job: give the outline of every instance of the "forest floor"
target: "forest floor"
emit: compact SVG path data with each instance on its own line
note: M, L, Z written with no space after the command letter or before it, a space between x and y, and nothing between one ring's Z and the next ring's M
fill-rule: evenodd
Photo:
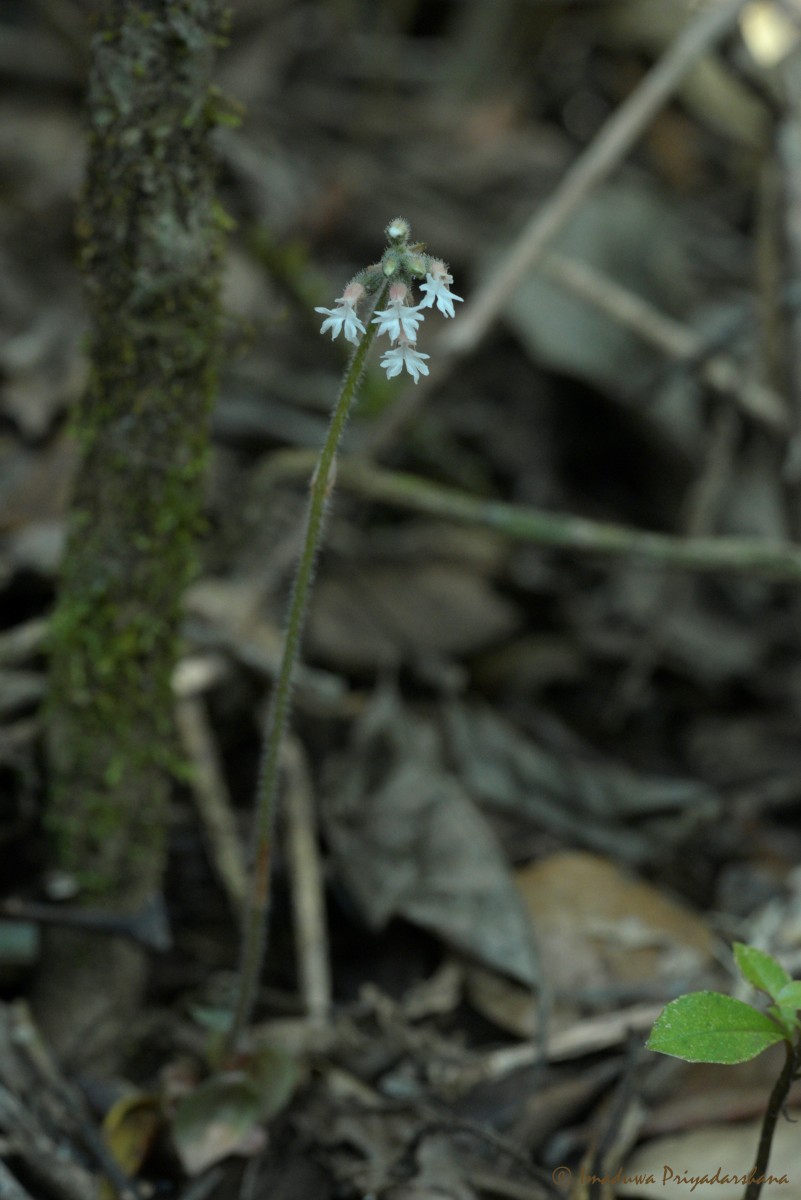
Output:
M241 125L219 134L221 202L233 221L225 273L226 349L207 490L202 572L187 594L184 655L176 675L176 730L190 768L174 790L164 910L123 931L150 947L151 987L110 1078L74 1053L55 1065L23 1005L41 960L45 921L70 921L70 882L49 872L44 834L46 644L77 457L68 416L86 381L85 324L74 222L85 157L82 110L91 41L87 2L39 0L0 13L0 256L0 995L0 1196L309 1200L452 1200L686 1196L696 1175L748 1173L779 1050L736 1068L689 1065L643 1049L653 1021L670 998L702 987L736 992L730 944L751 942L801 972L801 575L798 429L801 399L801 76L792 5L642 1L583 3L239 0L217 82L241 107ZM431 375L418 386L369 367L361 405L348 430L314 596L288 748L269 957L253 1035L264 1073L257 1100L237 1079L204 1090L205 1062L230 994L263 710L274 674L310 475L344 363L341 344L320 336L315 305L330 306L356 271L381 255L386 223L399 214L451 270L461 303L452 322L432 313L421 336ZM785 1122L771 1168L790 1179L763 1196L801 1195L801 1147ZM692 1195L735 1200L738 1183L698 1185ZM608 124L627 105L629 140Z

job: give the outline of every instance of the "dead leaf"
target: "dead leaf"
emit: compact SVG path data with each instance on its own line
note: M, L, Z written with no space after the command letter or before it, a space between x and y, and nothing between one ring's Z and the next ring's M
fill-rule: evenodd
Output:
M413 1177L404 1183L390 1189L385 1194L387 1200L431 1200L435 1197L446 1197L450 1200L476 1200L477 1193L465 1177L468 1169L463 1150L457 1151L451 1139L443 1135L426 1137L421 1143L416 1155L416 1167Z
M657 1200L691 1192L694 1200L741 1200L749 1172L753 1166L760 1134L761 1123L712 1125L675 1136L656 1139L641 1146L627 1162L621 1174L633 1181L616 1184L616 1194L621 1197L636 1197L642 1200ZM766 1183L761 1190L761 1200L787 1200L793 1186L801 1177L801 1148L796 1125L780 1121L775 1132L768 1174L777 1179L784 1178L784 1183ZM633 1176L653 1177L653 1182L634 1182ZM702 1180L706 1176L711 1182L694 1182L695 1178Z
M544 975L557 999L563 1000L563 1016L574 1006L601 1000L606 993L609 1008L616 1008L627 990L636 994L638 984L647 990L663 981L666 997L678 986L690 988L703 972L711 970L715 961L713 937L701 918L648 883L627 875L611 862L586 853L560 853L517 871L516 879L537 935ZM473 968L467 976L467 989L471 1002L486 1018L508 1031L527 1038L536 1030L536 1006L521 988Z
M611 761L591 752L570 731L550 720L547 732L555 748L523 734L491 708L452 701L444 711L450 753L458 765L459 778L472 796L502 811L509 812L545 830L618 859L638 864L664 857L670 839L679 842L719 812L719 801L710 789L692 780L644 776L621 763Z
M652 190L638 185L616 183L596 190L555 243L558 249L669 312L688 300L688 270L682 262L680 230L676 212ZM622 380L631 388L662 364L658 353L614 319L544 277L541 272L530 275L511 295L506 311L508 319L537 362L607 390L613 395L619 394Z
M516 877L532 919L536 923L553 988L558 991L571 991L626 983L686 980L714 963L714 941L708 927L699 916L652 885L626 873L610 861L587 853L565 852L519 870Z
M114 1159L126 1175L133 1177L138 1173L152 1147L156 1136L164 1121L158 1096L137 1092L124 1096L109 1109L103 1121L103 1133L104 1139ZM114 1200L118 1191L107 1179L101 1184L101 1200Z
M317 582L310 613L308 638L312 654L344 669L366 670L406 663L423 663L433 655L440 657L460 657L484 648L512 632L519 625L515 608L497 594L490 584L469 567L452 563L364 563L344 574L328 573Z
M333 1174L338 1181L347 1183L351 1189L358 1189L358 1194L372 1194L384 1189L394 1164L398 1161L415 1132L415 1120L407 1113L377 1111L373 1108L355 1112L352 1102L348 1111L334 1099L333 1108L330 1104L320 1105L311 1122L308 1110L304 1115L304 1124L311 1126L315 1140L321 1140L328 1148L328 1162Z
M718 130L737 145L756 149L763 144L768 113L752 89L713 55L708 54L685 74L677 93L683 105L707 127ZM692 0L675 0L668 4L661 0L627 0L623 3L604 7L604 24L612 41L620 46L655 56L661 55L692 18L694 7Z
M339 874L371 927L381 928L395 915L431 930L463 952L529 986L538 978L529 924L494 832L440 759L436 730L405 710L393 690L381 690L359 723L340 788L325 802L324 819Z

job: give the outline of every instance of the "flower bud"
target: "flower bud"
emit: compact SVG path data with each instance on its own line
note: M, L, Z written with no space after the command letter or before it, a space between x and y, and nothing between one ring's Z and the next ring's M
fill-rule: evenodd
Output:
M341 301L353 307L365 296L366 292L364 287L359 281L352 281L345 289L341 298Z
M404 241L409 237L410 231L410 225L403 217L397 217L391 221L386 230L386 234L389 240L395 243Z

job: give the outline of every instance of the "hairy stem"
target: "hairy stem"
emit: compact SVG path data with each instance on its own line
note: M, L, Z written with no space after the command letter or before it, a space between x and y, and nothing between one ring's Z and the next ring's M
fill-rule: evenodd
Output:
M350 360L311 483L304 538L290 599L281 664L272 695L265 726L262 755L254 807L253 862L245 906L237 1000L227 1045L229 1054L236 1053L251 1016L267 947L273 839L282 745L291 710L292 684L306 619L309 594L322 537L326 512L333 485L336 457L342 434L359 388L367 356L377 328L370 322L365 334ZM386 285L379 295L376 307L381 308L388 294Z

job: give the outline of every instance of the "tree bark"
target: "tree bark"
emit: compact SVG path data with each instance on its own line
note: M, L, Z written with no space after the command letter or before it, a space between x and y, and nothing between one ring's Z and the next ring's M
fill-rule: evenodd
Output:
M171 675L177 658L182 596L194 569L220 339L219 278L225 215L215 201L215 166L209 131L220 119L211 77L225 19L225 0L106 0L94 39L88 100L88 172L77 224L91 321L90 383L73 425L82 453L52 634L48 729L51 790L47 819L54 864L75 877L85 902L124 910L137 908L160 889L164 866L170 775L178 760L172 725ZM140 951L118 942L100 944L62 933L48 947L39 994L40 1015L58 1042L77 1034L84 1021L97 1028L97 1007L123 1014L135 1003L142 972Z

